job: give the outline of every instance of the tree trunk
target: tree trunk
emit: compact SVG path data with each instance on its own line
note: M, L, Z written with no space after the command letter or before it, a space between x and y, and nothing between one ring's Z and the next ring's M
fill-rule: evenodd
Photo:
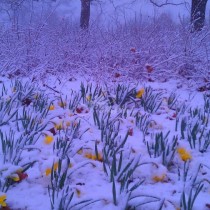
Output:
M206 5L208 0L192 0L191 15L192 32L197 31L201 31L204 25L205 21L205 17Z
M87 29L89 27L90 11L90 0L81 0L81 10L80 23L80 27L83 29Z

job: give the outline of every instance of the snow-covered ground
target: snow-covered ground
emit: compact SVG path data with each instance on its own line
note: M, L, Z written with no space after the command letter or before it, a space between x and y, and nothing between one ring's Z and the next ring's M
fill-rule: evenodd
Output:
M43 82L27 83L27 79L23 79L19 82L2 77L0 79L0 204L4 209L48 210L53 209L96 209L113 210L132 209L136 206L137 210L150 209L182 209L207 210L210 206L210 167L209 163L210 153L210 123L210 101L208 92L199 92L174 80L163 83L155 82L117 82L121 76L117 75L116 82L110 82L106 85L92 81L86 82L82 79L71 79L59 80L51 76ZM32 167L26 168L30 162ZM204 103L204 94L206 94L206 100Z
M81 209L122 210L152 210L156 209L169 210L210 210L210 109L209 64L210 48L208 23L201 33L190 33L189 22L183 19L189 18L190 10L189 4L179 6L155 7L146 0L135 1L131 4L126 0L94 1L91 6L91 28L88 33L79 31L80 0L57 0L50 6L42 1L26 1L17 11L8 4L0 4L2 29L0 33L0 160L0 209L23 210L77 210ZM209 21L210 0L208 1L206 20ZM6 27L10 18L12 28ZM156 19L162 14L162 18ZM102 26L112 26L107 28ZM170 16L175 22L171 21Z

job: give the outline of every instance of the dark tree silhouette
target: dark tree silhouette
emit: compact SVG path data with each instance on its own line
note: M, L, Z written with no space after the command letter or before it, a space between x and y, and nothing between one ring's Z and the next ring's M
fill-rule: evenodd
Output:
M208 0L192 0L191 12L191 16L192 32L201 31L205 23L205 19L206 7ZM155 5L155 6L160 7L168 5L180 5L184 3L173 3L172 1L166 0L160 3L159 4L158 0L151 0L149 1ZM174 2L176 2L175 0Z
M209 0L192 0L191 12L191 16L192 32L198 31L202 30L203 27L205 22L205 17L207 1ZM89 27L90 13L90 6L91 0L81 0L81 11L80 22L80 26L82 29L86 29ZM160 3L156 3L159 1L154 0L150 0L150 2L159 7L161 7L167 5L180 5L184 3L171 3L170 1L166 0L165 1L165 2Z
M81 0L81 10L80 23L80 27L83 29L87 29L89 27L90 11L90 1L92 0Z
M192 32L198 31L202 30L203 27L205 22L205 16L207 1L209 0L192 0L191 15Z

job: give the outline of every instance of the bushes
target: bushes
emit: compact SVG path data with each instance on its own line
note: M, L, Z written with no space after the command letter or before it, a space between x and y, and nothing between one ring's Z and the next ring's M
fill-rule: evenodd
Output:
M60 20L61 19L52 13L48 18L45 18L43 24L39 24L38 20L34 20L30 26L23 26L19 25L16 31L6 28L2 28L0 32L0 38L1 44L0 53L2 58L0 62L1 72L8 73L12 76L23 75L41 75L42 77L47 73L58 75L62 72L66 74L73 75L77 72L85 77L92 76L102 79L114 77L116 72L123 76L139 79L147 78L150 76L145 65L150 65L153 69L152 75L153 79L158 78L164 81L166 79L175 78L179 75L189 78L197 78L209 80L208 69L210 53L208 27L201 32L194 34L190 33L188 25L183 21L179 24L175 24L168 18L159 18L154 22L137 19L133 21L127 21L126 25L121 24L115 25L109 28L102 27L99 22L92 24L90 30L85 32L80 30L74 23L64 19ZM52 17L55 21L51 21Z

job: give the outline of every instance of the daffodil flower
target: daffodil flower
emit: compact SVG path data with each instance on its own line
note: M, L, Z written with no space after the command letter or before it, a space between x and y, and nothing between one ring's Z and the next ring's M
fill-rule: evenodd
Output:
M192 157L189 152L188 152L183 148L178 148L177 151L181 159L185 162L191 159Z
M50 105L49 110L55 110L55 106L54 105Z
M63 125L62 122L58 124L54 124L56 125L54 127L58 130L62 130L63 129Z
M91 95L89 95L86 97L87 101L91 101Z
M166 175L164 174L160 176L154 176L153 179L155 182L163 182L165 178Z
M44 140L45 145L46 144L50 144L53 140L53 136L51 136L47 135Z
M62 108L65 108L66 106L66 102L61 101L59 103L58 101L58 105Z
M86 153L85 156L86 158L94 160L102 161L103 159L101 154L98 154L98 158L97 156L90 153Z
M70 121L66 121L66 125L68 128L71 124L71 122Z
M54 171L56 171L58 168L58 162L55 162L53 166Z
M142 89L139 90L136 95L136 98L141 98L143 95L145 91L143 87Z
M21 181L20 180L20 179L18 175L19 174L13 174L8 178L10 178L15 182Z
M84 155L86 156L85 157L89 159L92 159L92 154L88 153Z
M2 194L1 196L0 194L0 206L2 207L6 207L7 205L5 201L6 199L6 194Z
M45 171L45 175L48 176L50 174L51 174L52 169L51 168L47 168ZM53 165L53 169L55 172L58 168L58 162L55 162Z
M79 198L81 195L81 191L78 189L76 189L76 193Z
M48 176L50 173L51 175L51 168L47 168L45 171L45 175Z
M83 149L79 149L77 152L77 154L82 154L83 153Z

